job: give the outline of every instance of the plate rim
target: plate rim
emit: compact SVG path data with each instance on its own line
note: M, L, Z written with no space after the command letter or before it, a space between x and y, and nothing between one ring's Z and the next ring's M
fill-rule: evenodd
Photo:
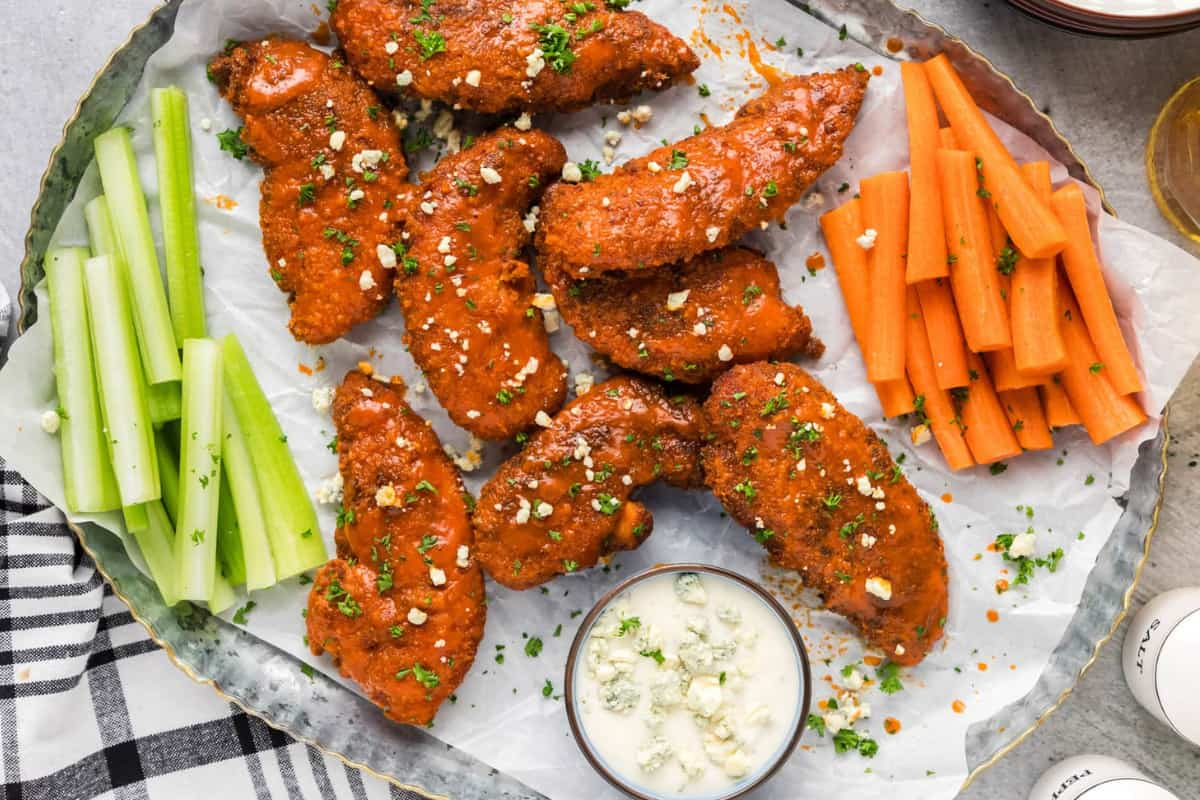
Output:
M1062 706L1114 636L1131 609L1133 597L1140 583L1157 529L1163 504L1168 462L1170 403L1163 409L1160 425L1163 441L1159 456L1156 496L1140 554L1129 585L1124 591L1121 607L1115 615L1107 633L1095 642L1090 656L1051 704L1040 712L1032 724L969 771L958 791L963 792L985 771L1000 761L1040 728L1050 716ZM201 676L175 652L173 645L162 637L122 591L88 544L86 534L78 524L67 519L66 524L113 592L129 609L131 614L175 667L196 683L209 686L217 696L298 741L383 781L431 800L451 800L447 797L375 769L273 720L266 711L257 710L229 693L213 678ZM50 152L45 169L38 183L36 198L30 210L30 223L25 235L17 299L19 312L16 322L17 338L25 332L31 309L36 313L36 306L28 302L33 296L27 277L31 263L41 259L34 254L34 239L39 212L46 195L47 185L67 143L68 132L81 116L84 106L115 62L145 30L159 21L160 16L181 4L183 0L163 0L111 51L75 104L73 111L63 124L60 138ZM962 51L986 65L993 74L1003 80L1048 126L1082 171L1083 179L1099 193L1102 209L1116 218L1116 213L1089 167L1055 123L1013 79L974 47L913 9L898 5L894 0L879 0L957 45ZM896 62L897 53L882 54Z

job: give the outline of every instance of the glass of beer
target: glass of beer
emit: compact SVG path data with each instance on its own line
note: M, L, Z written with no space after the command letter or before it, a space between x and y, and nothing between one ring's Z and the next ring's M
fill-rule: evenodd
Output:
M1147 170L1151 191L1161 211L1167 219L1194 242L1200 245L1200 75L1181 86L1164 106L1150 132L1146 157Z

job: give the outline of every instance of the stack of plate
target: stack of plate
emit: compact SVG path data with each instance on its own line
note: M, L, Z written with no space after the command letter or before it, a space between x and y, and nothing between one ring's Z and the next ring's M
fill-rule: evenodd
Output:
M1070 30L1091 34L1129 38L1161 35L1181 31L1200 26L1200 0L1009 0L1013 5L1040 19Z

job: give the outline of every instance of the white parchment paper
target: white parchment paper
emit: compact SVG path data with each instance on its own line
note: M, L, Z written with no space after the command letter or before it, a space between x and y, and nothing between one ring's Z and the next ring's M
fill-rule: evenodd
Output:
M964 744L967 728L1030 690L1078 605L1087 575L1121 512L1113 498L1125 492L1139 444L1157 433L1158 415L1200 348L1200 328L1191 320L1200 297L1200 263L1161 239L1098 212L1097 195L1086 190L1116 307L1149 382L1142 405L1157 412L1149 424L1104 448L1093 448L1080 429L1057 434L1055 450L1023 456L998 476L984 468L950 476L933 444L913 449L903 423L881 422L831 269L808 274L804 260L822 247L816 217L845 197L837 187L908 163L899 69L781 1L741 0L722 12L719 4L644 0L637 7L691 40L705 61L695 77L712 91L705 99L690 85L638 100L654 107L654 118L639 130L618 126L613 106L536 121L563 139L573 160L599 159L605 130L622 130L617 162L692 133L703 117L719 125L766 84L752 67L747 42L753 42L764 61L790 73L817 71L856 62L884 69L873 81L844 158L788 216L788 226L750 237L778 263L788 301L802 303L829 349L813 371L848 406L884 436L940 519L950 570L951 608L944 645L904 677L905 691L889 696L868 688L861 696L874 713L855 728L880 741L879 755L870 762L853 753L835 757L829 741L811 737L759 797L792 798L800 785L808 796L879 796L883 783L895 799L953 797L966 774ZM422 384L400 341L403 324L396 307L335 345L313 349L291 340L283 297L268 276L257 223L259 169L219 152L215 132L240 124L205 77L204 64L227 38L246 39L274 32L304 36L320 22L309 0L185 0L173 37L149 62L141 85L121 118L133 126L142 176L158 226L147 94L149 87L180 84L191 100L207 306L212 334L238 333L280 419L309 488L314 492L337 467L325 444L333 434L331 420L311 407L312 389L333 384L358 361L370 358L384 374L401 373L413 388ZM655 533L638 552L619 555L608 569L564 577L539 590L517 593L490 585L487 636L470 677L438 717L432 733L555 798L610 797L615 795L588 767L570 737L561 699L541 695L546 679L560 692L565 655L582 611L620 578L657 562L692 560L717 563L755 577L763 573L762 550L723 516L710 494L655 487L644 494L656 517ZM48 318L45 314L14 346L0 381L0 454L53 502L64 501L58 443L39 430L39 415L55 405ZM247 629L332 675L328 661L312 659L301 641L306 588L293 580L256 596ZM826 677L862 655L861 646L843 621L820 610L799 609L796 616L811 649L817 700L832 695ZM1022 531L1031 524L1038 533L1039 553L1062 547L1067 554L1056 575L1040 570L1030 586L996 595L1004 564L986 548L998 533ZM56 234L56 243L85 244L80 206L99 191L92 168ZM409 398L449 445L465 450L468 436L451 424L429 393L412 390ZM578 372L602 373L566 327L552 337L555 349ZM1000 123L996 127L1021 161L1047 158L1034 143ZM497 445L486 449L484 468L467 477L475 491L507 451ZM542 637L546 648L535 658L522 652L526 636ZM324 536L332 548L333 506L320 508ZM898 735L883 733L885 716L902 722ZM114 514L96 520L123 537ZM235 208L218 209L216 197L232 198Z

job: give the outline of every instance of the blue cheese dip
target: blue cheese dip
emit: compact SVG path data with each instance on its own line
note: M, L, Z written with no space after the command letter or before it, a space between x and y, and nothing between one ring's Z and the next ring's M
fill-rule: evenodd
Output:
M799 652L793 631L761 597L738 582L714 573L669 572L638 581L608 604L584 639L576 660L574 698L579 724L593 754L624 782L647 795L671 797L718 797L764 773L788 750L799 725L804 701Z

